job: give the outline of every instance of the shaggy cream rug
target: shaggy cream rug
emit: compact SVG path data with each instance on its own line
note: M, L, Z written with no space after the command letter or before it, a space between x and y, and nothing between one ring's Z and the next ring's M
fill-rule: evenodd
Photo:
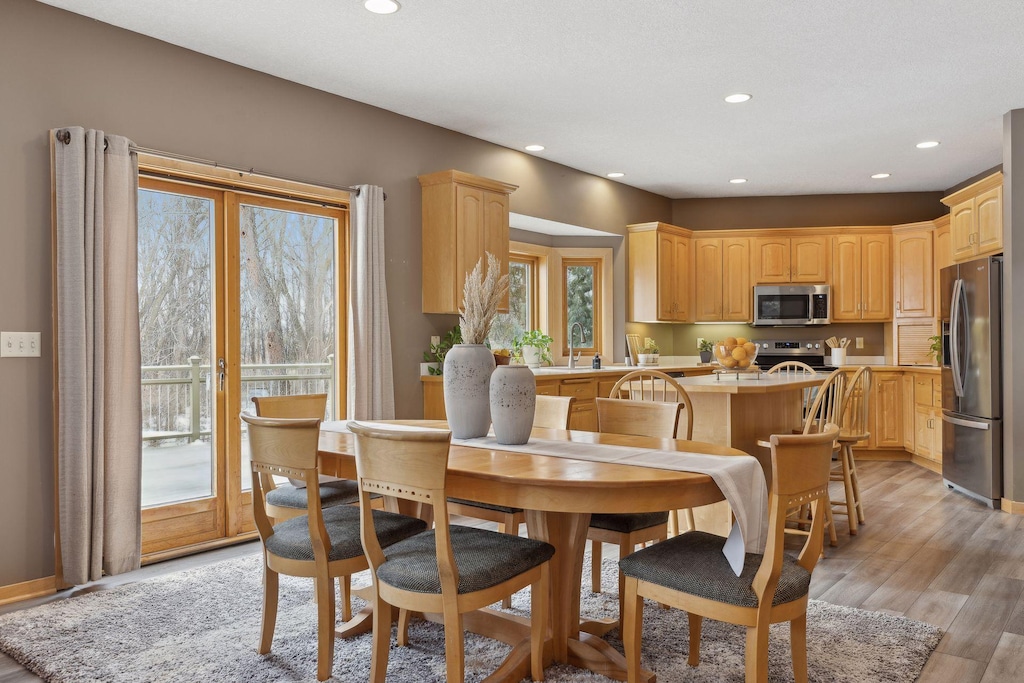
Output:
M280 607L272 653L262 657L255 652L260 618L261 573L259 556L251 556L62 600L0 616L0 649L49 682L223 681L316 681L315 606L311 581L282 576ZM811 601L808 618L809 680L823 682L914 681L941 637L940 629L912 620ZM705 619L699 668L687 667L687 619L683 612L652 607L644 610L644 666L656 672L660 681L744 681L744 629ZM387 678L393 681L444 681L443 632L439 625L414 621L410 648L392 647ZM371 636L336 643L334 681L367 681ZM467 681L479 681L492 671L510 650L506 645L469 634L466 647ZM772 681L792 681L787 625L772 626L770 676ZM581 612L590 617L614 616L618 606L611 592L595 596L585 589ZM566 666L551 666L546 672L547 681L580 683L605 682L610 679ZM530 602L527 591L515 595L514 610L525 614ZM605 586L616 586L614 561L604 563ZM614 631L608 641L622 651ZM356 578L365 586L366 574Z

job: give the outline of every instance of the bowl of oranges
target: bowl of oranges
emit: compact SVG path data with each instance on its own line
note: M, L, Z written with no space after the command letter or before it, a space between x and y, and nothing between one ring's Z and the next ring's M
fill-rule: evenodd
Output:
M713 351L719 364L724 368L732 370L741 370L756 369L755 361L758 351L758 345L743 337L728 337L723 340L714 342Z

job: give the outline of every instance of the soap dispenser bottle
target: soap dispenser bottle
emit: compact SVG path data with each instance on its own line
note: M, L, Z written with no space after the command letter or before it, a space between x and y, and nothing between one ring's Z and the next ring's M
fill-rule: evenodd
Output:
M592 363L592 369L601 369L601 359L599 354L595 353Z

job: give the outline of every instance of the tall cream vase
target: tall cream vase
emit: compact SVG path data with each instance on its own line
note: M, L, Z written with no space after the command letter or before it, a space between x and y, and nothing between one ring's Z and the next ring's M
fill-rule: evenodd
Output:
M464 439L487 436L491 422L489 389L490 377L495 368L493 352L483 344L456 344L445 355L443 375L443 391L448 424L454 438Z

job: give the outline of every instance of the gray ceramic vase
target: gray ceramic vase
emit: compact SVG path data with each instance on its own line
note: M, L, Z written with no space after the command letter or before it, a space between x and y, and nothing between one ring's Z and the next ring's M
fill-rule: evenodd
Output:
M536 383L534 375L530 368L524 365L497 366L490 380L490 410L496 439L499 444L518 445L528 443L534 421L536 401Z
M446 416L453 438L465 439L486 436L491 424L489 397L489 379L495 368L495 361L491 350L482 344L456 344L445 355L443 374L443 385Z

